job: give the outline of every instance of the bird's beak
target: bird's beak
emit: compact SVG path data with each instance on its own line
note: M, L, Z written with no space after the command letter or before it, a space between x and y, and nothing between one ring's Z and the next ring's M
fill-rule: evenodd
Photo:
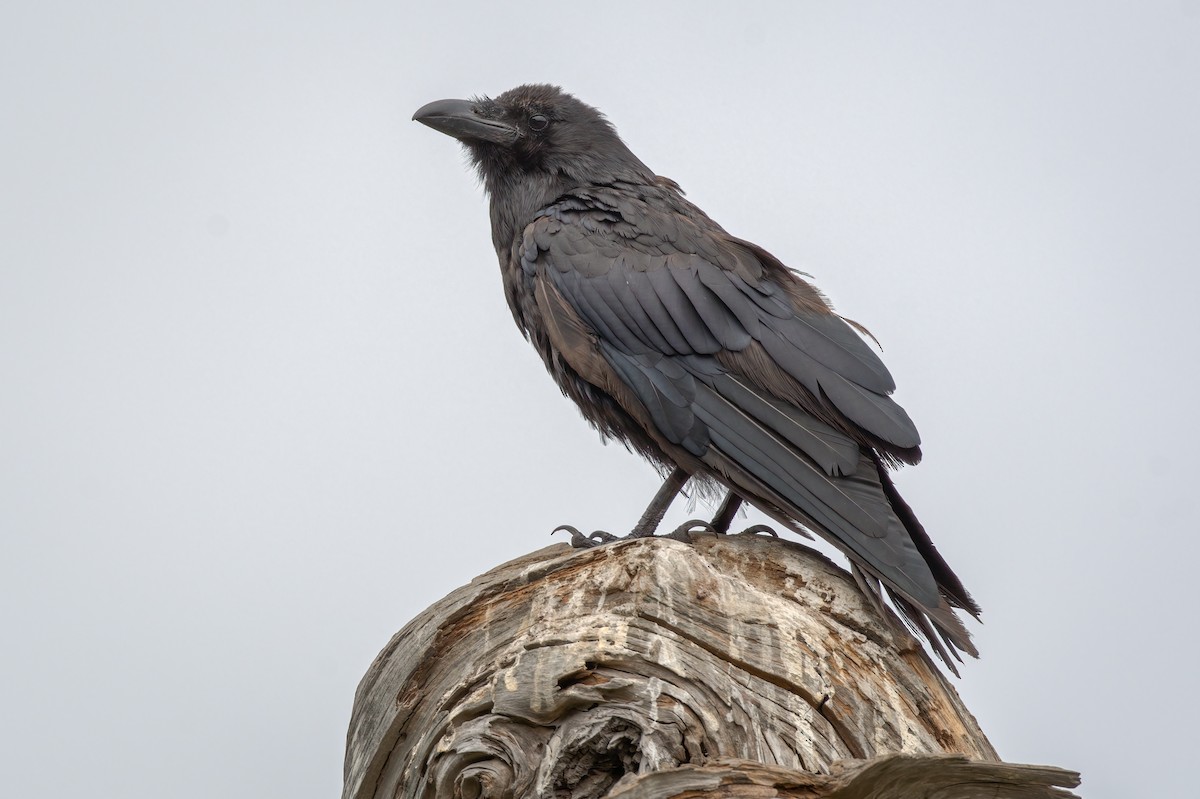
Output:
M465 100L448 99L432 102L423 106L413 115L413 119L432 128L462 141L484 141L504 145L511 145L519 137L519 129L501 122L484 118L476 112L476 104Z

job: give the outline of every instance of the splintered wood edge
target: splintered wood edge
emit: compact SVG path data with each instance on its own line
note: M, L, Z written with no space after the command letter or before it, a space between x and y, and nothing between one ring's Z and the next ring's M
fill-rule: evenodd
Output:
M724 760L701 766L688 765L624 779L604 799L768 799L775 796L781 799L1079 799L1069 789L1080 785L1079 773L1055 767L972 760L958 755L889 755L865 761L840 761L831 775L810 774L752 762Z

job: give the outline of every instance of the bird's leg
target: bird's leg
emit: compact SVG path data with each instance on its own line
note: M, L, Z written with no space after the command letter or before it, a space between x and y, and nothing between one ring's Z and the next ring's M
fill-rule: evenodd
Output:
M686 483L690 476L684 469L676 467L668 476L631 532L625 539L643 538L653 536L672 502ZM571 545L576 548L586 548L622 539L604 531L595 531L589 535L585 535L571 525L561 525L552 532L564 531L571 534ZM665 537L687 541L693 530L713 530L712 526L701 520L691 520L681 525Z
M740 509L744 501L737 493L731 490L722 503L713 519L710 526L713 531L722 534L727 533L734 517ZM767 525L757 524L749 527L742 531L741 534L752 534L765 533L777 537L777 533Z
M678 466L666 479L628 538L652 537L673 500L679 493L691 475ZM710 524L702 520L692 520L685 522L663 537L689 542L692 532L716 532Z
M717 532L723 534L728 532L731 523L741 506L744 500L732 490L728 492L711 523L712 528Z
M677 466L668 476L629 535L628 538L636 538L653 536L666 513L670 505L686 483L689 477L688 473Z

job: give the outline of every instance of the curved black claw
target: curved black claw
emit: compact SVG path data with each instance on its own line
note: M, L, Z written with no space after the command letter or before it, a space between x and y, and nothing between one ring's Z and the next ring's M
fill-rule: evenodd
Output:
M778 533L772 528L764 524L758 524L746 528L738 533L741 535L766 534L779 539Z
M692 533L704 532L720 534L708 521L692 519L683 523L670 533L660 536L664 538L669 538L686 542L690 542Z
M580 549L589 548L621 539L607 532L598 530L586 535L572 525L560 525L553 530L551 535L561 532L568 532L571 536L570 545L574 548Z

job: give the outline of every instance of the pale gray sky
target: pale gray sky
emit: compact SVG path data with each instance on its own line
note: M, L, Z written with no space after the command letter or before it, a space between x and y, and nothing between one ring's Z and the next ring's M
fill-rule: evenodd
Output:
M0 13L0 776L3 796L190 797L337 796L344 734L355 684L386 639L427 604L497 563L545 545L555 524L628 529L657 486L653 470L618 447L601 447L514 328L502 296L481 193L455 143L408 119L421 103L537 81L558 83L608 113L634 151L724 225L813 275L841 311L871 327L925 440L926 462L898 477L906 496L986 612L975 634L983 655L956 684L1003 757L1081 769L1089 799L1191 796L1196 695L1197 421L1200 277L1200 3L1156 2L573 4L215 3L8 3Z

